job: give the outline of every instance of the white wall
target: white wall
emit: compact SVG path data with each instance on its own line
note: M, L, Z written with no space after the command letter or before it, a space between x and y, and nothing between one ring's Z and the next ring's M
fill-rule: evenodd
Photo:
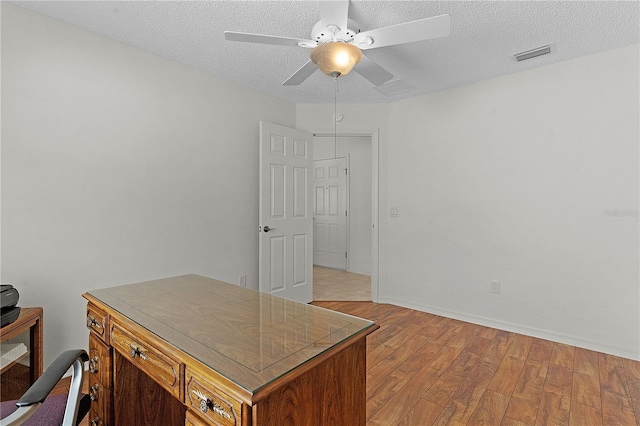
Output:
M46 366L62 349L87 346L83 291L185 273L196 273L235 283L246 273L248 287L257 288L258 260L257 244L258 162L258 121L263 120L289 126L295 126L295 105L46 17L2 1L2 129L1 200L2 204L1 279L19 288L21 306L44 306Z
M372 163L372 142L370 136L342 136L335 138L331 136L315 136L314 141L314 160L331 159L343 157L349 159L349 233L348 237L349 245L348 271L367 275L371 275L371 229L372 217L371 213Z
M389 218L387 231L381 234L381 267L386 269L380 287L380 300L633 358L640 358L639 227L639 57L637 45L394 103L389 107L389 136L385 141L388 157L388 198L381 200L381 216L391 207L399 207L399 218ZM491 280L501 281L501 295L490 293ZM618 209L618 217L608 212Z
M636 45L386 105L339 105L337 110L345 113L345 120L338 125L338 133L353 129L380 128L379 169L379 300L640 360L639 221L639 149L640 133L638 45ZM333 105L298 104L296 126L318 132L332 128ZM491 280L501 281L501 294L490 293ZM389 217L391 206L399 209L399 217Z

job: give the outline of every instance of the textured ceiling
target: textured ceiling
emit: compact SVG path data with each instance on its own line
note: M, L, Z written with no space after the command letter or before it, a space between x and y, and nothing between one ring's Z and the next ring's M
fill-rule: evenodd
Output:
M369 1L351 0L348 14L364 31L447 13L451 16L451 35L445 38L368 50L365 54L394 74L395 78L414 86L413 90L394 96L384 96L356 72L339 78L338 103L374 103L394 101L637 43L640 31L640 3L609 1L586 2L580 1ZM333 79L317 71L299 86L283 87L282 83L308 60L309 49L226 41L222 32L226 30L308 39L313 25L320 19L317 1L58 1L12 2L18 5L225 78L296 103L333 103L335 86ZM555 42L555 53L518 63L510 55Z

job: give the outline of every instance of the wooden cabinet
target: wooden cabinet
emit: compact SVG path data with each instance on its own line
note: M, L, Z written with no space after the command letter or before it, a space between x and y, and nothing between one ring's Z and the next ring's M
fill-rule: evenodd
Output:
M276 297L196 275L187 275L87 292L87 325L90 330L90 356L96 372L90 376L97 396L92 405L92 425L113 425L136 424L246 426L253 425L365 425L366 336L378 328L373 322Z
M2 389L1 396L2 401L18 399L43 372L43 311L41 307L21 308L19 317L12 323L0 328L0 341L3 346L23 341L28 351L22 356L10 362L1 370L0 385Z
M112 417L112 363L111 348L104 343L101 339L94 334L90 332L89 341L89 373L87 377L88 384L91 401L91 406L89 417L92 426L107 425L113 425Z
M89 339L89 368L88 383L91 402L91 408L88 416L91 426L100 426L113 425L113 412L112 408L113 394L113 382L112 349L109 345L110 341L108 332L109 318L105 311L101 310L94 306L88 305L87 310L87 326L90 330Z

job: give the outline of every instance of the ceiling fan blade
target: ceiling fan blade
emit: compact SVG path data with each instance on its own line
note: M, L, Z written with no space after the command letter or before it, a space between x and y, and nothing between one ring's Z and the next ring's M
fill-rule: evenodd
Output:
M270 44L274 45L310 47L317 45L318 44L310 40L285 37L273 36L257 34L226 31L224 33L226 40L266 44Z
M296 86L300 84L313 74L318 68L316 64L310 60L306 63L287 80L282 84L285 86Z
M319 2L321 22L324 27L328 27L330 25L334 25L339 27L341 31L346 31L348 23L348 16L349 0L331 1L324 0Z
M352 69L376 86L378 86L390 80L394 77L391 73L381 66L369 58L365 55L363 55L362 58L358 64Z
M356 35L353 44L355 44L363 50L407 43L424 40L448 36L450 33L450 16L447 14L423 19L390 26L363 32Z

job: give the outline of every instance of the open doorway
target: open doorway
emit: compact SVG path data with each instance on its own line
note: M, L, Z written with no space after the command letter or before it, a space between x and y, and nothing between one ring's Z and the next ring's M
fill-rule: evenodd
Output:
M373 177L374 152L371 135L315 135L314 140L314 168L316 181L314 186L314 300L372 300L372 270L373 258L372 254L373 216ZM341 192L339 179L327 180L331 177L339 178L340 169L344 169L345 192ZM330 175L329 166L335 164L340 166L334 167L334 174ZM335 217L330 216L330 208Z

